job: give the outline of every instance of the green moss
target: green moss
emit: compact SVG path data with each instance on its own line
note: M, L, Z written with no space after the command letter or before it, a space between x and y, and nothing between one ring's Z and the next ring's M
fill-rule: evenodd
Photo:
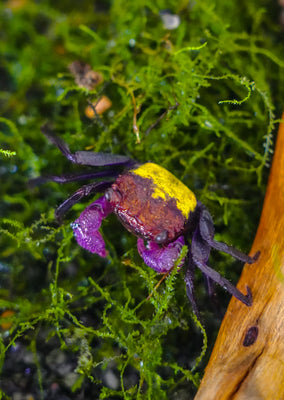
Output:
M150 1L146 0L95 2L95 11L90 1L72 2L45 1L29 2L15 9L11 0L0 4L1 19L0 38L1 70L0 166L1 182L0 229L0 265L1 269L0 310L14 310L9 331L3 330L0 343L3 374L7 373L6 360L10 357L9 348L23 342L33 352L37 374L37 390L43 398L47 388L39 346L41 339L75 356L77 379L73 386L74 395L90 384L95 398L156 399L193 397L205 362L204 355L207 345L205 330L192 314L186 296L182 273L174 272L155 290L159 277L142 263L135 248L135 239L111 216L102 226L109 253L107 260L87 253L75 243L69 225L87 204L77 204L60 228L53 219L54 208L79 186L77 184L60 185L52 183L30 190L27 184L29 179L43 174L77 170L40 134L40 126L48 120L74 151L85 148L128 155L140 161L152 161L165 167L183 181L212 212L216 226L217 238L248 251L253 240L261 210L276 128L283 108L283 50L277 12L267 0L227 2ZM77 86L68 70L68 64L77 59L87 62L104 76L104 83L90 92ZM102 93L112 100L112 108L97 119L90 121L83 114L88 102L97 100ZM196 292L212 346L212 327L218 324L207 311L208 303L198 278ZM211 265L229 277L233 269L230 257L212 254ZM165 30L159 12L168 9L180 16L180 24L176 30ZM120 379L117 388L104 384L104 373L109 369Z

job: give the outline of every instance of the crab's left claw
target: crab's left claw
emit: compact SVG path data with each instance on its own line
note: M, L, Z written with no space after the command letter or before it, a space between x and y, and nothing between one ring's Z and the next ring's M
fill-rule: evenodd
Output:
M145 247L143 239L138 238L137 245L138 251L140 255L145 263L147 265L159 273L167 273L174 267L175 263L179 257L181 250L185 243L184 238L181 236L173 242L169 243L166 247L162 247L156 243L152 241L147 242L147 247ZM185 260L182 260L178 267L182 266Z
M79 218L72 223L71 224L75 237L79 245L90 252L98 254L102 257L106 257L107 253L105 249L105 243L101 235L98 230L100 228L102 220L108 216L113 210L113 208L104 196L92 203L80 214Z

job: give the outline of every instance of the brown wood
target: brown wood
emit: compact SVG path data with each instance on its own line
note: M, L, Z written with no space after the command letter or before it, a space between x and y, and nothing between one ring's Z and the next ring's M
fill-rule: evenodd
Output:
M216 342L195 400L223 400L227 399L242 400L284 400L284 394L284 123L280 123L275 152L259 227L251 251L251 256L260 249L261 253L259 260L255 264L245 265L238 286L242 292L246 294L246 284L251 288L253 296L253 303L252 307L247 307L237 300L232 298L220 329Z

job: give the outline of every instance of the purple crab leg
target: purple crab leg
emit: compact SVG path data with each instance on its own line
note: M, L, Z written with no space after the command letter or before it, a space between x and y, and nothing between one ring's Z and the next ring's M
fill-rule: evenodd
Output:
M107 188L111 186L112 182L110 181L104 181L102 182L97 182L83 186L75 192L68 198L57 208L55 212L55 216L58 221L61 221L64 214L75 204L79 202L82 198L90 195L95 193L104 192Z
M107 253L105 249L105 243L101 235L98 231L101 225L102 220L108 216L113 210L113 208L104 196L92 203L80 214L79 218L72 223L71 224L75 237L79 245L90 252L98 254L102 257L106 257Z
M72 154L67 144L60 138L54 134L47 124L46 124L41 127L41 131L49 140L52 143L57 147L68 160L75 164L83 165L98 166L109 166L113 165L130 166L136 164L133 160L126 156L107 153L96 152L88 151L78 151Z
M169 243L166 247L162 247L158 244L152 241L148 241L145 248L144 240L138 237L137 244L138 252L143 259L144 263L154 270L159 273L167 273L173 268L176 261L180 255L181 250L185 243L183 236L181 236L173 242ZM184 262L183 259L178 267L182 266Z

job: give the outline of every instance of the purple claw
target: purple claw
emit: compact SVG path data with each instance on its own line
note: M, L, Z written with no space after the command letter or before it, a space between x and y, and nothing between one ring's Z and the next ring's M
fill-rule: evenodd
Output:
M98 254L102 257L106 257L107 253L105 249L105 243L101 235L98 231L101 225L102 220L108 216L113 210L113 208L110 203L106 201L105 197L103 196L91 204L80 214L79 218L72 223L71 224L75 237L79 245L90 252Z
M147 247L145 247L143 239L138 238L137 245L138 251L140 255L143 259L146 265L147 265L159 273L166 273L170 271L173 267L180 254L182 247L185 244L183 236L181 236L173 242L168 244L166 247L162 247L156 243L151 241L147 242ZM183 264L185 260L182 260L178 267L180 268Z

